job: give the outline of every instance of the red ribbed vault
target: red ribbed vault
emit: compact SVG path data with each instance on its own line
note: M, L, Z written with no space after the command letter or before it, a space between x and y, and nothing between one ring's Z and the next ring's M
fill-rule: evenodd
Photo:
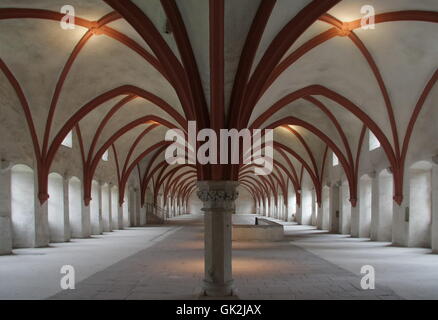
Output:
M403 185L411 140L419 117L438 80L438 69L425 58L430 71L426 78L417 78L421 89L416 96L417 103L408 110L395 102L402 93L394 90L387 61L379 50L379 31L395 23L401 30L410 24L419 30L425 44L424 55L436 54L431 45L438 20L438 6L433 4L429 10L405 1L399 2L400 10L376 12L374 34L361 31L361 20L353 13L349 21L342 21L344 5L352 2L337 0L307 0L303 6L292 2L287 6L274 0L253 1L252 8L244 8L236 1L214 0L186 3L182 0L161 0L159 9L140 1L92 0L90 5L106 13L91 19L76 17L77 30L59 41L68 43L70 50L63 48L64 62L52 68L58 70L47 75L53 79L41 93L48 104L41 104L26 86L21 64L8 48L0 50L0 68L8 83L1 84L5 92L13 91L21 107L21 113L32 142L35 169L38 174L39 199L42 204L48 199L48 176L60 156L60 145L69 132L74 130L78 138L86 205L90 202L92 181L100 171L102 155L108 150L112 151L115 175L120 192L120 204L124 201L124 190L130 180L135 180L144 202L148 188L152 190L155 202L159 193L180 203L187 202L194 190L196 180L239 180L258 205L277 197L278 190L285 196L292 185L299 206L304 173L310 177L320 203L330 152L337 155L348 183L352 205L356 205L362 152L366 131L371 131L379 141L394 178L394 200L400 204L403 200ZM217 132L224 128L275 128L275 156L273 173L266 177L254 176L250 165L193 165L169 166L164 160L166 128L178 128L186 132L188 120L196 121L198 129L211 128ZM58 27L63 15L57 11L57 3L34 2L27 8L16 8L8 1L0 6L0 25L11 41L27 41L19 37L25 28L31 40L34 32L45 38L40 29L31 30L22 26L33 25L46 28L46 39L53 38L49 31ZM352 70L335 67L329 57L352 48L356 50L355 58L368 73L366 93L373 92L369 99L381 102L379 114L375 112L375 103L369 106L360 89L363 74L354 74ZM310 70L305 60L316 55L328 63L317 68L312 78L303 79L302 72ZM92 54L101 55L98 60L115 67L92 77L87 70L89 59L91 70L97 63ZM29 54L41 55L44 50L30 41ZM344 83L345 91L330 86L330 81ZM235 30L232 20L238 11L240 30ZM48 50L43 58L49 60L58 53ZM150 13L157 9L163 13L161 20ZM279 10L287 10L288 19L279 16ZM350 90L348 77L358 81ZM170 32L162 30L164 24L170 26ZM38 72L45 73L43 64ZM236 49L238 54L229 54Z

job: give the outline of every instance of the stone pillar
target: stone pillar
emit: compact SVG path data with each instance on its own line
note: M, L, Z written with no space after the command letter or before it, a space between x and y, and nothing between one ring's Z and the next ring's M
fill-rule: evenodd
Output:
M298 224L302 224L303 218L303 212L302 208L303 204L303 200L301 197L301 202L299 205L297 202L296 217L296 221Z
M282 204L282 217L283 221L287 222L288 220L288 212L287 207L284 203L283 201Z
M198 186L199 190L197 194L200 199L203 203L204 221L205 257L205 277L203 283L203 295L210 296L220 297L233 295L232 262L232 220L231 216L235 210L235 201L238 196L237 186L239 182L231 181L199 181Z
M315 206L317 207L316 210L317 214L316 215L317 219L316 220L316 225L318 230L323 230L323 225L324 213L324 209L323 204L322 204Z
M275 199L272 195L271 198L271 203L270 210L268 216L268 217L272 217L275 218L276 212L276 206Z
M0 170L0 255L12 254L12 233L11 210L11 203L12 199L11 194L11 166L9 162L2 160Z
M145 224L144 223L142 220L141 216L142 212L141 203L141 191L138 189L136 189L135 192L136 196L135 199L136 217L136 224L137 226L141 226Z
M169 196L167 199L168 216L170 218L174 217L173 216L173 202L171 198Z
M400 205L394 201L393 206L392 232L392 241L393 245L407 247L409 239L409 214L410 192L410 180L409 171L405 169L404 175L403 196L403 200Z
M124 205L122 204L123 205L118 204L117 219L117 224L118 222L117 229L119 230L123 230L124 228L124 220L123 222L124 214Z
M180 199L179 198L178 196L177 198L177 215L180 216L182 215L182 203Z
M64 217L64 236L65 242L66 242L70 241L71 237L70 219L69 210L69 183L70 177L68 176L64 176L63 179L63 197Z
M265 197L265 202L266 204L264 214L265 217L269 217L271 209L270 199L269 197Z
M98 235L102 234L102 219L101 196L101 186L100 182L97 182L93 181L92 184L92 199L89 206L90 208L90 212L91 234L93 235Z
M129 215L128 227L134 227L135 225L135 200L134 202L135 191L131 188L129 188L129 193L127 201L128 201L128 217Z
M339 233L339 229L340 207L340 182L335 182L337 183L333 183L330 187L330 201L329 208L330 206L329 228L329 232L334 233Z
M277 219L282 220L283 220L283 195L281 194L278 195L277 215Z
M378 177L376 173L372 173L374 174L370 174L371 180L372 178L371 188L372 192L371 199L372 204L371 205L371 222L370 235L370 239L374 241L378 241L379 236L380 220L379 222L380 211L379 213L380 206L379 202L380 196L379 181Z
M103 232L103 208L102 206L103 202L102 191L104 183L100 181L99 182L98 200L99 212L99 234L102 234Z
M84 201L84 188L82 184L81 191L81 219L80 223L79 234L75 235L76 238L89 238L91 235L91 214L90 205L87 206Z
M143 205L145 206L140 207L140 226L145 226L147 223L147 204Z
M318 205L316 201L317 199L316 193L317 192L313 191L311 193L311 210L310 225L318 227L318 218L321 213L322 215L322 209L319 214L318 211Z
M433 253L438 253L438 156L434 158L434 163L432 167L432 214L431 241L431 245Z
M91 210L90 205L85 205L85 204L82 200L82 215L81 215L82 233L80 237L83 238L89 238L91 235Z
M101 195L102 201L103 204L103 201L107 201L107 208L106 212L102 211L102 220L103 232L111 232L112 230L112 199L111 190L112 184L109 183L107 187L108 189L108 195L106 199L102 196ZM101 192L103 192L103 188L102 187Z
M50 234L48 218L48 199L42 205L38 197L38 176L35 172L35 180L34 178L35 184L34 190L35 198L34 196L35 202L34 200L35 205L34 226L34 242L33 247L37 248L44 247L48 247L50 240Z
M358 199L357 202L356 206L353 207L351 204L351 236L357 238L359 237L359 233L360 215L360 199Z
M343 183L340 188L340 217L339 226L340 224L339 231L340 233L346 235L351 233L351 204L349 200L349 188L348 184Z

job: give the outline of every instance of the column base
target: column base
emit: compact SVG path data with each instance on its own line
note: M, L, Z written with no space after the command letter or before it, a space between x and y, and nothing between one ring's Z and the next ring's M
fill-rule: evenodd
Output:
M234 281L232 280L224 284L219 284L213 283L209 281L203 280L202 287L203 285L201 294L204 296L213 297L222 297L233 296L235 291L233 284Z

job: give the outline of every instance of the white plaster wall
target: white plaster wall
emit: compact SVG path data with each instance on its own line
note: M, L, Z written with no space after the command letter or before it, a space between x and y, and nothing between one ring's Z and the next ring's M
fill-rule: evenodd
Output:
M197 197L196 192L194 192L189 199L189 201L188 205L189 205L188 209L190 214L200 214L202 213L201 208L202 210L203 205L202 201Z
M239 196L236 202L236 209L235 213L238 214L255 214L256 210L254 200L247 190L248 189L242 188L244 187L240 187L238 188Z

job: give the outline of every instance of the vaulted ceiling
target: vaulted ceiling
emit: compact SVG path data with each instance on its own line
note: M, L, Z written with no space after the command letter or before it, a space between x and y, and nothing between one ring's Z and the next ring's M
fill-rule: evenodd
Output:
M89 186L103 153L110 148L117 157L118 184L123 188L131 174L139 175L143 193L148 185L188 196L194 189L196 179L240 179L256 200L277 189L284 191L290 183L299 191L303 170L309 174L317 190L321 188L329 152L336 152L350 184L351 198L355 198L360 153L367 128L379 138L388 163L395 173L396 198L402 196L403 172L411 136L415 137L415 126L421 128L424 136L410 150L415 151L436 137L437 112L430 111L438 101L436 88L438 47L438 2L434 0L209 0L105 0L73 0L68 3L75 8L76 28L66 31L59 25L64 16L60 11L66 2L59 0L3 0L0 4L0 90L2 134L9 139L16 139L26 155L33 151L40 178L40 200L45 201L45 178L66 134L74 128L80 137L85 187ZM275 128L275 171L270 177L256 177L246 168L224 168L171 167L164 163L164 136L168 128L186 129L187 120L195 120L200 128ZM363 29L361 25L364 5L372 5L376 12L375 28ZM23 133L18 132L25 122L28 130Z

